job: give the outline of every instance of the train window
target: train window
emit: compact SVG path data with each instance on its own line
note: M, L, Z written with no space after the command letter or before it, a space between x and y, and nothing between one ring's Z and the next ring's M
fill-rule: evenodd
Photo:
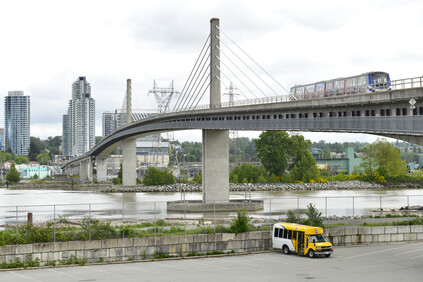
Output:
M419 115L423 115L423 107L419 107Z
M338 112L338 117L342 117L342 112Z
M406 116L407 114L407 109L406 108L402 108L402 115Z
M375 116L375 110L371 110L371 116Z
M325 94L326 97L331 96L335 96L336 94L334 87L334 82L332 81L326 83Z
M354 111L352 111L352 116L356 116L356 112Z
M299 118L303 118L303 114L301 112L299 115Z
M350 94L351 92L351 86L350 81L352 80L348 79L345 79L345 81L344 94Z
M396 108L396 116L400 116L401 114L401 109L400 108Z
M308 113L305 113L304 116L304 118L308 118Z
M325 84L326 83L318 83L320 84L316 84L314 98L320 98L324 96Z
M356 113L359 118L361 116L361 112L359 111L356 112Z
M344 90L344 80L338 80L334 82L334 86L336 94L337 95L342 95Z
M331 111L329 116L331 117L334 117L334 113L332 112Z
M270 115L267 115L267 119L270 119Z
M365 116L370 116L370 111L368 110L365 111Z
M255 116L252 116L253 121L255 118Z
M315 85L310 85L305 87L304 98L306 99L310 99L314 97L314 95Z
M297 87L299 88L295 88L295 97L297 97L297 99L304 99L304 87Z
M385 116L385 111L386 110L382 109L380 111L380 116Z
M281 114L279 114L279 119L283 119L283 115Z
M256 119L259 120L260 118L260 116L256 116Z
M391 111L392 110L388 109L386 111L386 116L391 116Z
M247 120L251 119L249 118L251 117L247 116Z
M321 112L319 114L320 117L325 117L325 113Z
M317 113L313 113L313 118L316 118L317 117Z
M286 114L286 119L289 119L289 114Z
M277 114L273 115L273 119L277 119L277 115L275 115Z
M291 118L296 118L296 114L291 114Z
M264 115L263 114L262 119L266 119L266 116Z
M343 113L344 118L345 117L347 116L347 112L345 110Z
M413 109L413 115L417 115L417 109Z

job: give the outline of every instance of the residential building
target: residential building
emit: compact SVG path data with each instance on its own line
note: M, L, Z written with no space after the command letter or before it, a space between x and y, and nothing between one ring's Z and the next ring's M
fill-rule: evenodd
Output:
M67 115L65 114L63 118L62 132L62 148L64 152L68 152L68 155L73 156L79 156L90 150L95 144L95 100L91 96L91 88L90 83L87 82L86 77L79 77L72 85L72 98L69 102Z
M108 135L116 129L116 113L108 112L104 112L102 116L102 136L104 137Z
M4 149L6 150L10 149L13 154L23 156L27 156L29 152L30 140L30 98L28 95L24 95L24 91L9 91L7 96L5 96L4 105L5 119L5 140Z
M4 132L4 128L0 128L0 151L4 151L4 137L5 139Z

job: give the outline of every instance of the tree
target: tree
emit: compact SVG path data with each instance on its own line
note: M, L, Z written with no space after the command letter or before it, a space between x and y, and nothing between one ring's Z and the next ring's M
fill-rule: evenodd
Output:
M268 174L279 177L288 173L290 180L293 181L300 180L306 182L318 177L319 173L316 163L310 151L311 143L309 140L305 140L303 136L297 135L290 137L286 132L278 131L266 131L261 134L259 139L255 140L257 156L261 161Z
M255 139L255 144L257 156L260 160L266 170L270 174L274 174L277 176L282 176L286 171L288 167L290 156L289 157L290 149L292 143L289 136L287 132L281 131L266 131L260 134L259 139Z
M22 156L15 156L14 160L16 164L23 164L24 162L26 165L29 161L28 157Z
M167 169L165 171L161 171L154 167L149 167L146 172L144 177L143 184L148 185L146 186L155 185L163 185L172 184L176 183L176 180L171 171Z
M261 166L261 168L253 165L251 164L243 163L239 166L235 166L231 172L230 173L230 182L233 183L239 183L239 180L245 180L247 181L242 183L256 183L260 182L258 181L261 175L267 175L266 171ZM261 181L263 181L263 177L262 176Z
M20 180L20 175L15 166L15 164L12 160L11 166L9 172L6 176L6 180L13 183L18 183Z
M50 156L46 153L42 153L37 156L37 160L40 165L45 165L49 164L50 160Z
M373 175L375 169L382 168L383 173L387 176L396 176L403 175L407 173L406 165L405 161L401 160L401 155L399 149L394 147L392 144L383 139L377 139L373 144L367 145L364 149L364 155L363 160L361 164L366 174Z
M305 212L308 218L302 222L306 225L323 227L323 220L321 216L323 214L317 210L314 205L310 203L307 207L307 211Z
M30 161L37 161L37 156L41 153L42 147L43 147L40 139L35 137L30 137L30 146L29 150L28 157Z

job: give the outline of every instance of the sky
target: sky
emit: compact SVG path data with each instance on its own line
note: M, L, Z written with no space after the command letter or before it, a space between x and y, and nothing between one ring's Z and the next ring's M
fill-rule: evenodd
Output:
M101 118L103 112L121 108L126 90L126 79L131 78L133 93L133 108L152 109L157 108L154 96L147 92L153 88L153 79L161 87L168 87L173 80L176 91L181 91L185 84L210 30L210 18L219 18L221 30L287 90L294 85L354 75L370 71L384 71L390 73L392 80L422 76L423 48L422 32L423 24L423 1L392 0L388 1L267 1L232 0L198 1L124 1L78 1L16 1L2 1L0 12L0 94L7 96L8 91L22 90L31 97L31 135L42 139L62 134L62 117L67 111L68 102L71 98L72 83L80 76L86 76L91 85L92 95L96 102L96 135L101 136ZM351 142L355 141L372 142L379 137L364 134L304 133L305 137L314 141L324 140L328 142ZM175 132L175 138L181 141L201 141L201 131ZM239 132L238 136L257 137L260 132ZM4 118L4 109L0 106L0 116Z

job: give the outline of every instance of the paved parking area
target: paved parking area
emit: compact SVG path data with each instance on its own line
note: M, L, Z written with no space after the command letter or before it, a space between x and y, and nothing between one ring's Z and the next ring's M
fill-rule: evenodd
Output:
M400 281L423 281L423 242L410 242L385 245L336 248L332 257L311 259L307 257L292 255L285 255L280 252L274 252L237 256L216 257L133 263L50 268L46 269L5 271L0 271L0 281L58 281L62 282L71 281L186 281L277 281Z

